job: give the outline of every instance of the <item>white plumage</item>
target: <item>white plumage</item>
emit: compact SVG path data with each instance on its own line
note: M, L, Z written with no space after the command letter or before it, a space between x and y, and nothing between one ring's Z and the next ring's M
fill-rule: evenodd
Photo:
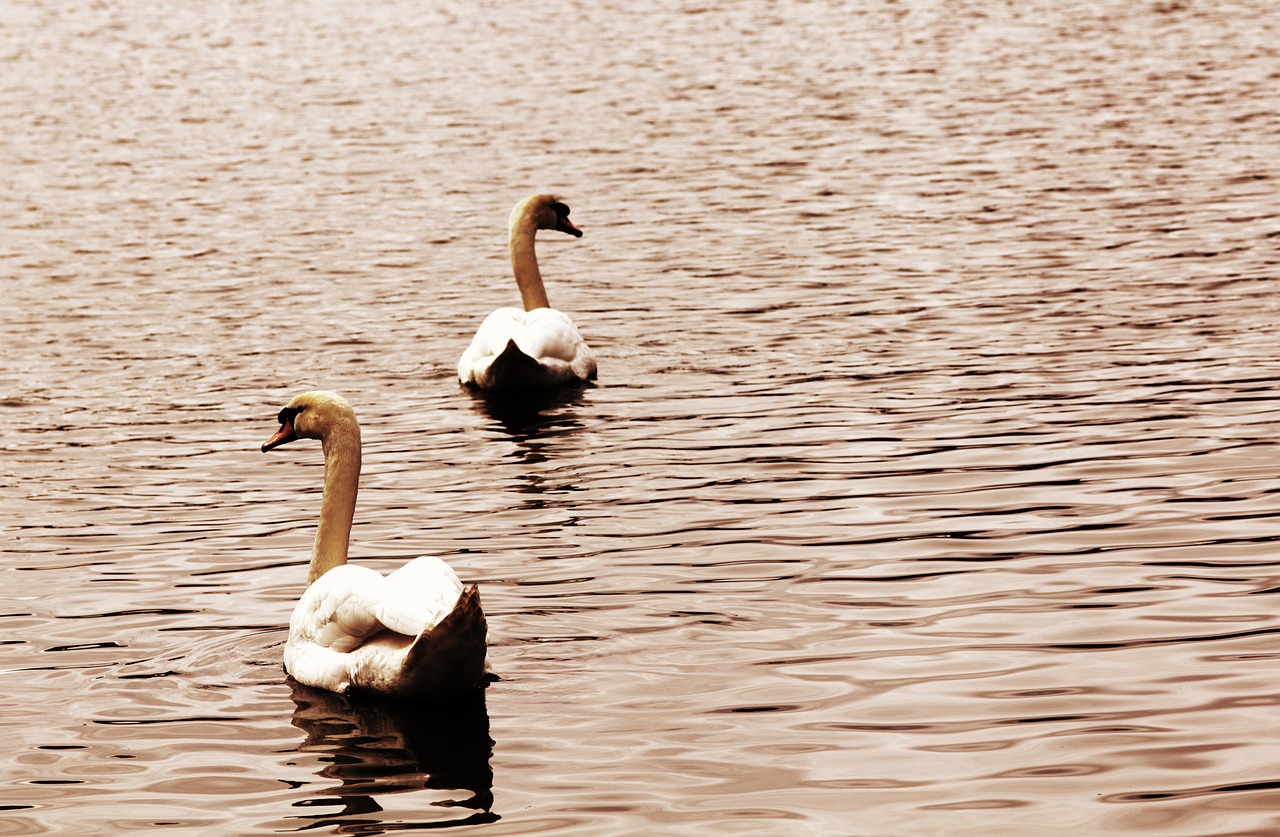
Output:
M495 310L485 319L459 363L459 377L462 382L483 389L530 389L547 388L587 380L595 375L596 365L594 356L569 316L553 308L539 308L529 311L508 307Z

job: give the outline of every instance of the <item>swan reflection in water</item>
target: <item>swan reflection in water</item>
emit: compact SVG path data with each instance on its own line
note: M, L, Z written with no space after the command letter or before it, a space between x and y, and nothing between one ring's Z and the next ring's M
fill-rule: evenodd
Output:
M513 475L516 491L527 496L524 503L538 508L546 504L546 492L563 492L576 490L574 473L545 467L541 464L557 458L557 452L580 443L575 438L585 427L579 416L579 409L585 402L586 387L579 386L556 390L508 394L472 392L473 406L477 412L492 419L495 435L505 436L513 446L506 456L518 464L518 469Z
M544 433L569 433L581 428L582 424L577 417L578 411L586 402L586 393L593 388L590 383L553 389L509 393L469 390L475 411L491 419L504 431L518 441L530 439Z
M493 747L483 689L461 699L437 702L404 702L358 694L345 696L305 686L289 678L295 707L292 723L306 734L298 752L317 754L324 765L317 775L334 782L297 806L335 809L297 817L308 821L298 831L338 825L346 833L383 833L378 819L366 816L383 811L377 797L387 794L431 790L463 792L455 794L435 794L430 801L411 805L415 810L460 809L450 819L437 810L420 827L438 827L493 822L500 818L491 812L493 774L489 762ZM409 828L398 813L393 829Z

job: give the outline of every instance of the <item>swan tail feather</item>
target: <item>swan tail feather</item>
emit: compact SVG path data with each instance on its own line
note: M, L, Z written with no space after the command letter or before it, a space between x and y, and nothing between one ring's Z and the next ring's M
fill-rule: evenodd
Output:
M504 349L494 359L490 367L491 380L499 387L521 388L522 384L536 386L538 380L542 375L541 367L537 360L521 350L514 339L509 339Z
M549 356L538 358L524 352L512 338L501 352L494 358L483 378L481 389L512 392L551 388L595 378L595 366L594 357L587 355L583 362L569 362L557 357Z
M404 665L405 678L402 691L405 697L438 697L463 693L480 687L484 683L487 639L487 624L477 587L473 585L464 589L452 611L434 627L423 631L414 641L407 654Z

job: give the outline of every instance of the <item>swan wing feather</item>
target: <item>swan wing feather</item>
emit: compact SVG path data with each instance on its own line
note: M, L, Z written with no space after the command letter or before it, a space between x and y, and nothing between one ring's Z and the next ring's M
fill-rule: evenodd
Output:
M557 309L542 308L526 312L523 324L511 337L526 355L542 360L559 360L569 363L576 358L584 342L577 327L567 315Z
M376 618L389 629L403 635L416 637L424 631L434 629L453 608L463 587L455 572L442 560L433 556L424 556L415 559L398 568L384 579L384 591L375 608Z
M374 606L385 579L378 573L365 567L347 564L331 569L309 586L296 605L290 620L290 630L284 653L285 670L301 683L338 692L344 692L350 684L350 655L367 640L384 628L374 614Z
M297 603L290 621L290 633L338 652L348 652L364 640L384 627L376 615L376 607L383 594L386 581L379 573L366 567L348 564L333 568L309 587Z

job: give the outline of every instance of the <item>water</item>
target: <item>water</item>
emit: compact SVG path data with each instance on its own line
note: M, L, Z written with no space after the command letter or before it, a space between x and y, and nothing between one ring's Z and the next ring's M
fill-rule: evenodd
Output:
M912 2L556 3L528 11L487 3L31 3L10 3L0 18L0 219L0 532L3 536L0 834L374 834L454 825L489 834L1260 834L1280 831L1280 782L1274 758L1277 593L1276 293L1279 32L1271 4ZM257 452L290 395L316 386L346 394L364 422L365 467L352 556L384 572L414 554L439 554L483 590L499 682L445 719L292 687L279 667L285 624L303 583L322 467L316 445ZM572 314L600 358L600 385L512 411L460 391L452 367L485 313L516 298L505 260L505 216L518 198L548 188L566 199L586 237L539 240L552 303Z

